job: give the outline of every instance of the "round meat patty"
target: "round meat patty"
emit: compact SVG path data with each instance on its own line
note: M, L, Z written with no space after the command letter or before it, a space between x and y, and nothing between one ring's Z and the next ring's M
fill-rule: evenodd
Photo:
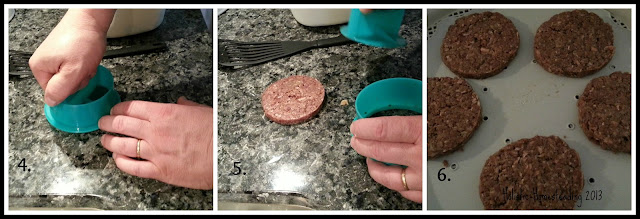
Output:
M542 209L573 209L581 194L584 185L580 159L578 153L557 136L544 137L538 136L532 138L519 140L504 147L487 159L480 176L480 197L486 209L529 209L533 210Z
M612 59L615 49L614 44L614 37L612 27L606 23L596 14L582 10L575 10L571 11L563 12L553 16L539 27L534 38L534 55L536 62L540 65L547 71L554 74L570 77L583 77L594 73L603 68Z
M325 92L323 85L319 81L314 78L307 76L296 75L285 78L269 85L262 95L261 103L266 116L271 120L277 123L285 125L299 124L310 119L320 111L324 100Z
M428 158L435 158L452 152L462 148L482 122L481 116L482 110L478 97L469 84L462 78L441 77L439 78L427 78L427 97L428 111L427 124L427 140Z
M579 123L586 136L593 142L599 145L604 149L616 152L622 152L631 153L631 74L619 72L615 72L607 76L604 76L592 79L587 85L584 91L578 101Z
M485 12L468 15L457 19L454 24L449 27L442 44L441 49L441 55L443 63L454 73L462 77L468 78L481 79L490 77L502 72L516 55L518 50L520 41L519 34L513 23L507 18L501 14L496 12Z

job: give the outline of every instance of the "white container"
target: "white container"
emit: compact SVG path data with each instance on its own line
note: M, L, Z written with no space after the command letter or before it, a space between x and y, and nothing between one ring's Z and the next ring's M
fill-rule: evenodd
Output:
M290 9L295 19L301 24L308 26L326 26L330 25L343 24L348 22L351 9Z
M15 12L15 9L11 8L9 10L9 22L11 21L14 16Z
M163 21L165 9L118 9L115 14L113 20L107 33L107 38L114 38L127 36L141 33L149 31L154 29L158 27Z
M212 33L213 13L213 9L200 9L201 13L203 16L205 22L207 26L207 30L211 33Z

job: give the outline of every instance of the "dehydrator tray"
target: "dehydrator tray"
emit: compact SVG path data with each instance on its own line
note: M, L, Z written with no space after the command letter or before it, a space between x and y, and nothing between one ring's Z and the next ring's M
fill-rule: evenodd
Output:
M571 9L470 9L455 11L441 18L427 18L439 20L428 27L427 50L427 77L456 77L441 61L440 48L448 27L454 23L457 18L471 14L487 11L500 12L513 22L520 35L520 43L518 54L503 72L486 79L466 79L479 97L482 107L482 114L485 119L462 150L434 159L427 160L427 210L484 210L479 193L480 174L485 162L490 156L509 143L525 138L531 138L537 135L544 136L557 135L579 154L584 178L584 187L574 209L579 210L630 210L632 194L631 182L632 168L631 170L632 157L635 153L635 138L632 133L632 154L606 151L587 139L579 124L577 102L586 85L591 79L620 71L632 73L632 81L636 81L631 63L631 32L624 23L618 20L605 10L586 9L595 13L613 27L615 52L613 59L601 70L589 76L581 78L568 78L546 72L541 66L535 63L533 55L533 40L537 28L554 15Z

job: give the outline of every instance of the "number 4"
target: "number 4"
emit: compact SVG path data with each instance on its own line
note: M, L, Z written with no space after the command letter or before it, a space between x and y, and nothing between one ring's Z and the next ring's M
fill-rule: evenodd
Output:
M26 171L27 166L26 165L26 158L24 158L19 162L18 167L22 167L24 172L25 171Z

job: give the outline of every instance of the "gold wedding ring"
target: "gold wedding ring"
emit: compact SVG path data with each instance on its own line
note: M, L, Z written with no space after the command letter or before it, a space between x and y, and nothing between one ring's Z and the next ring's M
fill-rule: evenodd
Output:
M408 186L406 182L406 169L405 167L402 171L401 177L402 179L402 183L405 190L409 190Z
M141 139L138 139L137 144L136 152L137 156L137 159L140 159L140 145Z

